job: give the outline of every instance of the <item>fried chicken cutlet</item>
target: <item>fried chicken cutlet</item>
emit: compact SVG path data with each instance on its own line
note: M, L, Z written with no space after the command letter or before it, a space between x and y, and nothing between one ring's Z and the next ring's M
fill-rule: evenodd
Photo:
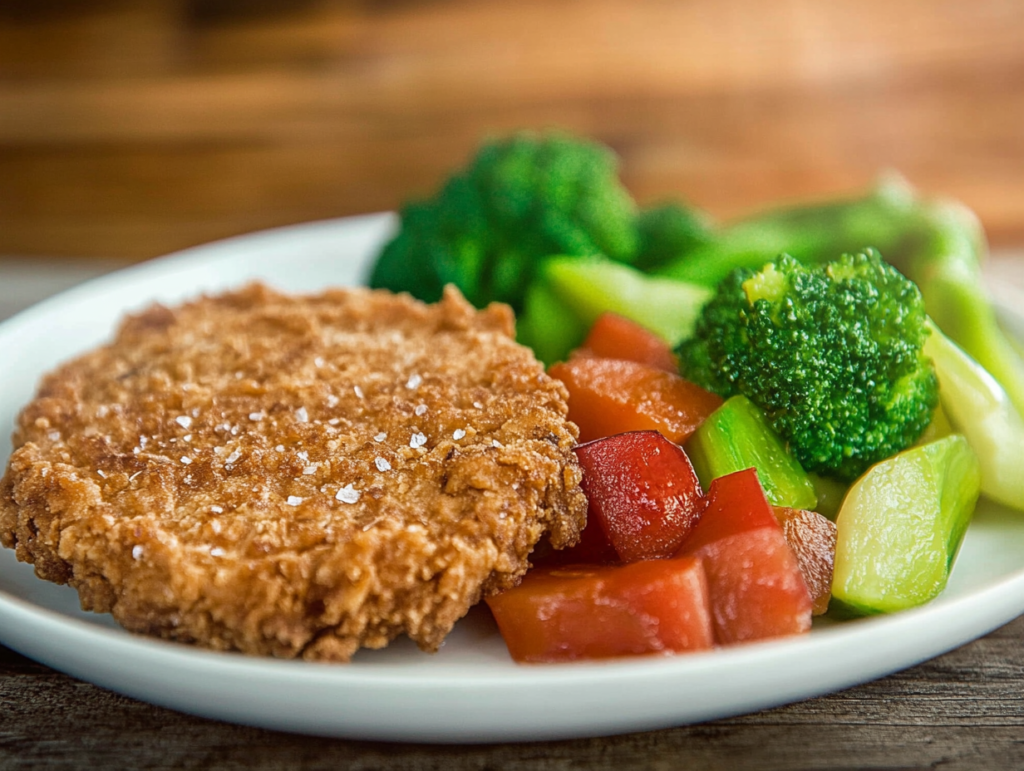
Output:
M172 308L156 306L125 320L114 341L48 374L16 425L13 454L0 486L0 539L43 578L77 588L83 609L111 613L126 629L215 648L314 660L348 661L359 647L380 648L402 633L431 652L480 597L517 584L539 539L545 535L557 549L577 541L587 509L574 452L577 428L566 420L566 391L525 348L514 342L512 312L504 305L476 311L451 287L436 306L380 291L336 288L314 296L290 297L258 284Z

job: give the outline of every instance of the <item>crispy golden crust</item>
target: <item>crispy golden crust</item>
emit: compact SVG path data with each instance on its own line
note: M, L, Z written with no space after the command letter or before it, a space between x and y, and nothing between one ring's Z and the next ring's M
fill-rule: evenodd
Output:
M76 587L84 608L110 613L129 630L246 653L345 661L360 647L382 647L402 632L432 651L481 595L516 584L534 546L545 532L557 547L575 542L586 514L563 385L547 376L529 351L513 342L511 312L502 305L477 312L453 289L435 307L383 292L335 290L311 297L289 297L257 285L175 308L156 306L126 321L113 342L50 373L18 420L10 464L0 486L0 539L44 578Z

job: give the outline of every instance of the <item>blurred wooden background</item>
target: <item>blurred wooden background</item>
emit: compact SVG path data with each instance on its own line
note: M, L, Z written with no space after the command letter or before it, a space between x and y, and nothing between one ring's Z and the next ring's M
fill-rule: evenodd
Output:
M1024 3L1014 0L481 0L0 0L0 254L124 257L139 259L220 237L276 225L396 207L405 198L426 193L484 137L524 127L560 127L605 141L621 153L625 182L643 203L674 195L725 217L779 198L850 191L868 184L881 169L896 167L922 188L959 197L979 211L995 244L1024 243Z

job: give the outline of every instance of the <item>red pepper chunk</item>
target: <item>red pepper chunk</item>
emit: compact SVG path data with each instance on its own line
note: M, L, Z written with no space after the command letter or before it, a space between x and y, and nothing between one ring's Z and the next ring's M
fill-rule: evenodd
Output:
M536 569L527 574L520 585L486 599L513 659L521 663L560 662L665 652L703 650L712 646L712 625L707 603L707 587L700 560L692 558L644 561L621 566L577 566Z
M680 555L701 557L707 576L716 642L723 645L808 632L811 626L812 601L798 563L764 494L755 471L751 468L715 479L708 490L707 507L680 551Z
M628 360L648 365L669 372L678 373L678 364L668 342L638 323L612 312L604 312L595 321L582 346L574 355L587 355L602 358Z
M683 444L710 414L722 404L722 399L675 374L633 361L578 356L552 366L548 374L564 382L569 392L569 419L579 426L581 443L629 431L656 430L674 443Z
M583 472L582 488L589 501L587 530L598 526L623 562L669 557L675 554L698 520L705 504L697 476L683 450L655 431L637 431L604 438L577 447L575 451Z

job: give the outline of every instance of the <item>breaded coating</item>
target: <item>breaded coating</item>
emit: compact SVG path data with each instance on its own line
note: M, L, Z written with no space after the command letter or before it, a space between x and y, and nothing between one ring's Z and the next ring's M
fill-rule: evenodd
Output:
M513 342L513 314L503 305L477 312L451 287L436 306L380 291L337 289L313 296L289 297L258 284L173 308L155 306L126 320L112 343L70 362L45 378L36 397L19 416L9 466L0 485L0 539L43 578L77 588L84 609L110 613L127 629L215 648L314 660L348 661L359 647L379 648L405 633L424 650L435 651L457 620L484 595L517 584L534 546L544 534L556 548L576 542L586 513L563 385L548 376L529 350Z

